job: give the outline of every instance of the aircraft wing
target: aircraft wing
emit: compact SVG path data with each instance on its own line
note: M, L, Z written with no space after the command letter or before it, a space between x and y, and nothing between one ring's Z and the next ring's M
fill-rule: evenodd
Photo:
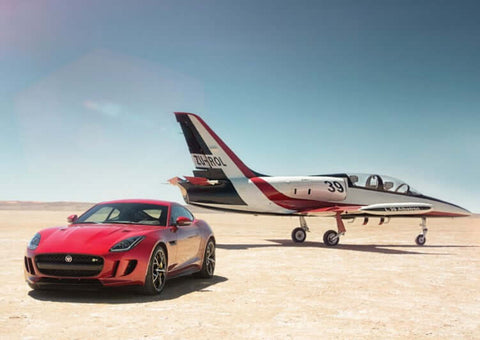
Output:
M421 215L429 212L433 210L432 204L412 202L401 202L399 203L383 203L364 206L357 205L345 206L335 206L301 211L298 213L309 215L321 215L325 216L342 215L376 216L390 216Z
M300 214L313 215L330 216L334 216L338 214L353 214L358 213L360 208L362 208L362 206L356 205L354 206L333 206L321 208L299 211Z

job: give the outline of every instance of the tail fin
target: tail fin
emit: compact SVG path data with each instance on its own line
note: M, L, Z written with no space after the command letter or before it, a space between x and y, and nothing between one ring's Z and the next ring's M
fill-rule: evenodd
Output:
M247 167L200 117L191 113L175 112L176 118L180 124L191 154L194 165L197 170L193 171L196 177L203 177L212 180L243 177L251 178L264 175L259 174Z

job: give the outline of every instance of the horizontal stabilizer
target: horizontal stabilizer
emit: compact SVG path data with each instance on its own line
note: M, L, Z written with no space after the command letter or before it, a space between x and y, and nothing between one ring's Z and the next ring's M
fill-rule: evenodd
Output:
M210 180L206 178L202 177L195 177L185 176L185 179L190 182L190 183L195 185L206 186L218 184L218 180Z
M183 180L179 177L174 177L170 179L169 178L168 182L173 185L178 185L179 182Z
M192 184L198 186L210 186L219 184L219 180L211 180L207 178L202 177L198 177L184 176L185 180L177 176L170 179L168 181L170 184L178 186L182 186L182 184L187 183Z

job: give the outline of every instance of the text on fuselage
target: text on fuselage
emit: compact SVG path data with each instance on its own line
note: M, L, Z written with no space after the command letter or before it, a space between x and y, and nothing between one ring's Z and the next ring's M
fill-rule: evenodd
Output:
M389 212L393 212L410 211L417 211L421 210L421 207L384 207L385 211Z

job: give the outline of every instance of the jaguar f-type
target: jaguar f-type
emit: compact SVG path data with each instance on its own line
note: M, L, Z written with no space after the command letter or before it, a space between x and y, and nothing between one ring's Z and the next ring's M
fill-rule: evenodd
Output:
M35 234L28 244L24 261L24 271L26 281L32 289L46 289L59 286L79 287L138 286L143 293L152 295L161 293L168 278L192 274L205 278L210 278L214 275L215 263L215 239L211 228L205 221L196 219L190 211L182 205L172 202L149 200L118 200L96 204L80 216L72 215L68 218L69 225L44 229Z

